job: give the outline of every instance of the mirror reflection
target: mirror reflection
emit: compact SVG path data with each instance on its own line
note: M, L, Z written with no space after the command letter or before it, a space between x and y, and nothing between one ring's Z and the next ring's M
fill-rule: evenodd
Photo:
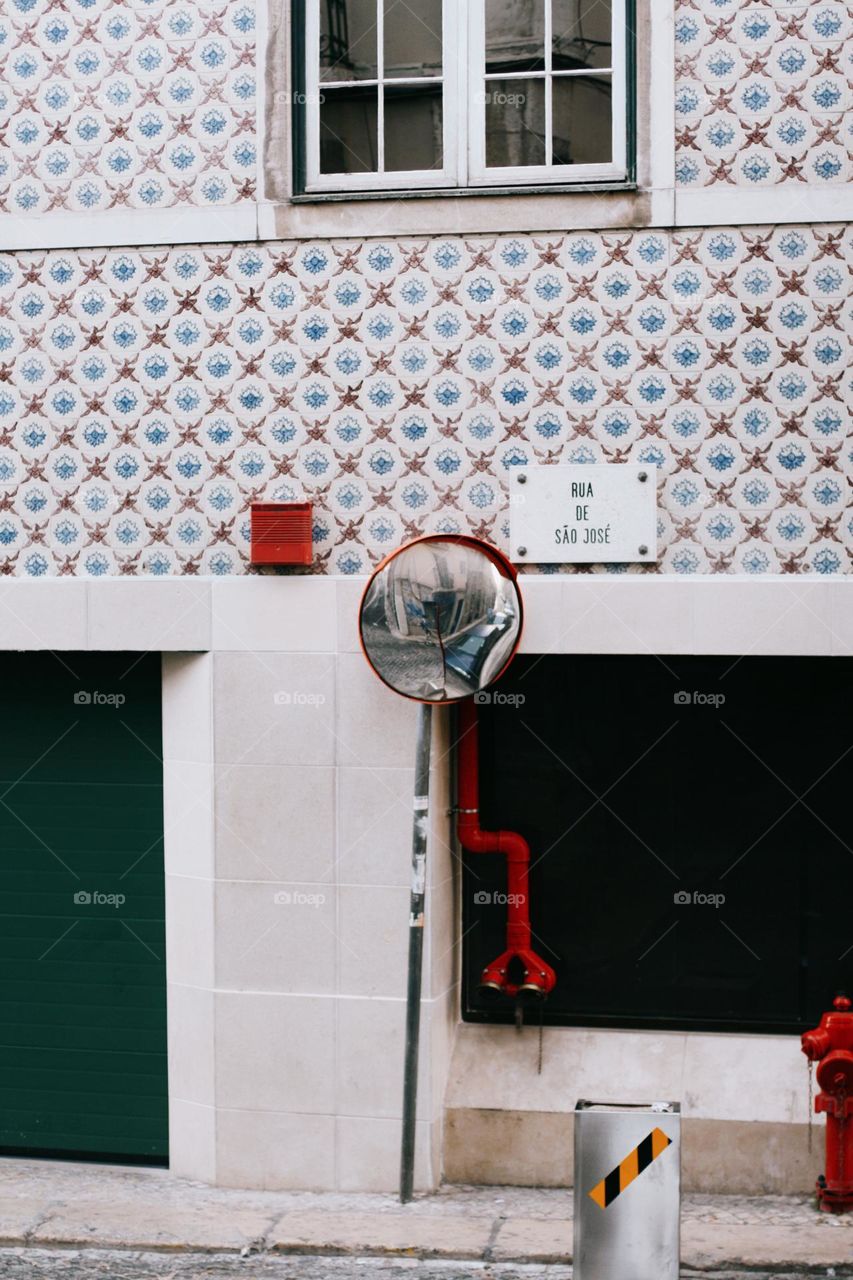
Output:
M404 696L436 703L458 700L480 691L497 678L512 657L520 634L522 619L521 599L514 579L497 556L472 540L437 537L423 539L403 548L377 570L362 599L360 623L362 640L368 660L383 681Z

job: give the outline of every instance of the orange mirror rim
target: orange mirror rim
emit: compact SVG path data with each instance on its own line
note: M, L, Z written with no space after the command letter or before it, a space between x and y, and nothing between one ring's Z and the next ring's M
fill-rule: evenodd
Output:
M388 682L378 671L369 658L365 645L362 624L365 599L375 579L389 563L414 546L430 542L451 543L472 547L483 554L509 579L516 585L519 608L519 628L514 645L503 667L489 683L494 684L503 676L518 652L524 627L524 610L523 599L518 584L518 574L516 568L504 553L490 544L471 535L459 534L427 534L411 540L397 548L378 563L368 579L361 596L358 615L359 639L363 655L370 669L383 684L398 696L430 706L454 705L477 695L473 692L465 697L450 698L439 701L419 698L403 693Z

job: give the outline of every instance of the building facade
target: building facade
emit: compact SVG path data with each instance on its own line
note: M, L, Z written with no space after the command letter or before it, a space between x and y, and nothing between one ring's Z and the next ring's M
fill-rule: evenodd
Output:
M850 367L853 8L836 0L601 2L550 0L369 1L11 0L0 19L0 635L13 687L37 696L53 663L70 672L62 715L9 750L7 832L27 830L33 856L72 865L47 908L12 858L10 916L48 921L15 953L40 1001L39 968L90 929L90 951L66 962L98 966L154 961L109 946L143 947L161 964L138 1008L164 1007L162 1027L129 1018L122 1054L151 1034L161 1066L137 1134L75 1131L28 1085L9 1103L3 1148L166 1158L175 1172L237 1186L392 1189L397 1180L413 713L373 680L359 651L356 620L362 580L382 556L420 532L474 533L510 553L508 486L513 469L544 463L639 462L657 469L659 554L654 564L524 566L525 654L834 659L840 672L851 651ZM451 716L437 730L417 1179L564 1183L570 1180L571 1111L578 1096L681 1098L687 1182L701 1190L809 1188L808 1089L790 1004L765 1032L757 995L723 1031L648 1007L622 1024L545 1027L541 1073L530 1030L460 1016L467 915L452 832ZM150 883L112 910L110 943L69 892L121 891L108 858L90 886L42 822L51 792L20 813L13 790L63 735L57 781L70 785L81 723L95 786L124 733L162 766L164 909ZM249 563L252 501L312 501L314 564L301 573L257 573ZM140 654L162 654L162 738L123 716L117 697ZM93 1048L53 1029L79 1097L131 1090L132 1062L87 1078ZM103 689L89 655L128 654ZM42 1080L39 1040L15 1069ZM79 824L79 849L101 810L94 795ZM818 965L805 942L792 969ZM836 950L838 986L851 957Z

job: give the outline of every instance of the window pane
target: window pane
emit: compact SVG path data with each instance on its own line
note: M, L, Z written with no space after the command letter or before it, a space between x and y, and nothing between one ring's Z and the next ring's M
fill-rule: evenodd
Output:
M544 66L544 5L547 0L485 0L486 56L486 73L515 72L529 70L541 70Z
M321 13L320 66L320 79L325 82L371 79L377 79L377 0L319 0Z
M558 165L608 163L612 161L612 105L611 78L607 76L572 76L553 78L553 164Z
M441 169L443 162L442 127L442 88L439 83L421 86L413 85L408 86L386 87L384 104L385 132L385 170L393 171Z
M486 85L486 162L489 167L541 165L546 164L545 123L545 83L543 79L489 80Z
M612 64L612 0L552 0L552 52L554 70L569 70L582 67L609 68Z
M384 77L391 78L442 74L442 0L384 0Z
M357 87L350 88L324 90L320 111L320 173L361 173L377 171L377 87Z

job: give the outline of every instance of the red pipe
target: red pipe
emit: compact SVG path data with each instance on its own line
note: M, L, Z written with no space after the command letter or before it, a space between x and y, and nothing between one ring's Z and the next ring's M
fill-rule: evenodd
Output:
M530 851L527 841L518 833L504 830L493 832L483 831L479 821L479 777L478 712L472 700L460 703L460 735L458 743L458 817L457 834L462 847L472 853L499 852L505 854L507 862L507 949L483 970L479 986L514 997L520 993L547 996L557 982L554 971L531 947L528 879ZM517 971L510 980L510 964Z

